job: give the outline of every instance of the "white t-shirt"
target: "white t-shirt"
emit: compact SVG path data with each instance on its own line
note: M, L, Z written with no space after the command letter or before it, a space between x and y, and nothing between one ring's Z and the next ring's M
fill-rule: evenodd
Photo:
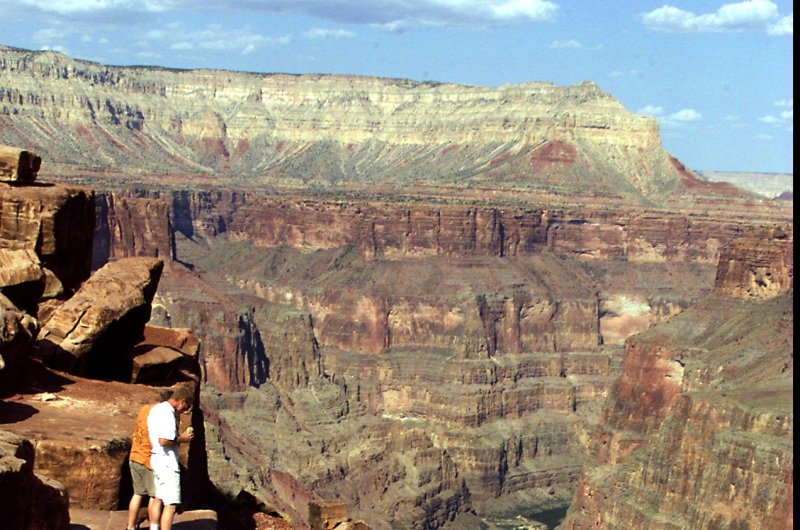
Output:
M167 400L152 407L147 419L147 423L148 433L152 448L151 451L151 465L154 471L163 470L179 470L177 451L177 446L167 447L161 446L159 442L159 438L171 440L176 440L177 436L177 424L175 414L175 410Z

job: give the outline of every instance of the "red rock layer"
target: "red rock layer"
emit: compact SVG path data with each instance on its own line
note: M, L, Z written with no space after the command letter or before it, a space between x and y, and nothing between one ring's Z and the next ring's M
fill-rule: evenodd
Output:
M304 249L321 249L352 245L358 248L368 257L416 257L435 255L469 256L476 255L509 256L533 254L547 248L555 251L591 257L619 258L631 261L699 261L716 263L720 248L739 234L742 228L735 219L693 218L664 211L629 210L623 211L586 209L582 210L477 207L453 205L408 205L400 203L377 203L373 201L326 201L231 192L184 193L173 196L173 213L176 230L190 237L194 235L210 237L224 234L230 239L247 239L260 246L286 246Z
M719 261L715 289L723 295L744 299L763 299L787 293L793 294L793 239L791 230L779 230L773 234L765 234L767 240L747 238L731 242L722 252Z

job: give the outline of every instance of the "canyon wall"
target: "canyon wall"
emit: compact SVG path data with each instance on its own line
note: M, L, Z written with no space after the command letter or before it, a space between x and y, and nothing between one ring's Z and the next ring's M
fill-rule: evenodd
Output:
M769 239L738 239L722 251L714 294L669 321L627 340L621 375L613 387L604 412L603 427L595 433L595 450L603 464L588 468L581 480L567 519L560 527L569 530L647 528L667 530L727 528L784 529L793 528L793 389L793 249L791 232L779 230Z
M156 296L155 317L160 324L190 326L202 334L211 475L234 495L243 487L297 524L304 521L314 499L346 503L351 512L377 528L471 524L475 512L485 517L526 507L563 506L581 482L581 469L592 464L602 403L620 372L623 340L685 310L748 267L731 261L742 241L785 238L791 246L791 228L728 214L691 215L652 209L546 209L529 206L477 206L456 201L338 200L247 192L139 192L99 194L98 232L122 235L109 239L117 257L153 250L128 246L125 232L145 225L133 219L144 211L171 212L138 237L175 256ZM644 365L623 378L645 382L655 373L673 374L680 364ZM629 452L636 442L621 435L610 442L617 452ZM647 402L636 403L651 423L662 419ZM731 273L721 273L720 256L730 256ZM758 269L782 286L786 276Z
M38 52L0 47L0 142L26 146L40 153L54 169L66 165L100 169L138 178L167 173L171 182L207 181L245 184L320 185L383 183L394 185L427 182L473 186L487 184L604 196L647 197L655 201L663 192L679 193L689 183L695 193L732 193L732 188L703 181L677 163L661 147L656 119L632 114L590 81L564 88L548 83L531 83L493 88L344 76L257 74L201 70L185 71L151 67L117 67L77 60L53 51Z

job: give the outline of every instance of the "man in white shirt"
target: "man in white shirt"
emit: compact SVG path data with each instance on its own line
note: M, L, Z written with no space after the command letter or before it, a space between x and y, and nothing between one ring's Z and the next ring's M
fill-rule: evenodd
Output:
M152 448L150 461L154 476L155 488L155 497L163 502L163 508L160 520L160 530L171 530L172 524L177 506L181 502L180 477L177 449L178 444L191 442L193 435L191 426L183 435L178 435L177 418L180 413L188 411L192 407L194 400L194 396L191 390L186 386L180 386L175 389L169 399L152 407L147 418L147 427ZM159 526L151 523L151 530L158 530Z

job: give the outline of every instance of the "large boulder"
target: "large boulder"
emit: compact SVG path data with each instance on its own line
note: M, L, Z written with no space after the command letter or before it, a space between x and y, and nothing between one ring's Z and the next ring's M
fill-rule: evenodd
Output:
M168 385L172 381L192 381L196 383L200 381L200 374L198 361L200 342L188 328L169 328L147 325L144 329L144 339L134 347L131 353L132 361L132 368L130 382L135 384Z
M41 158L33 152L0 144L0 181L16 183L33 183L41 164Z
M142 338L142 331L150 316L151 304L163 267L163 261L153 258L129 258L107 264L90 278L73 297L53 312L49 319L44 323L38 336L37 347L38 356L55 368L78 375L128 381L131 373L130 361L125 354L137 342Z
M128 500L130 479L127 469L130 440L139 408L146 403L158 401L160 392L157 388L111 382L104 382L60 375L37 365L29 375L32 384L27 392L18 394L5 404L19 411L15 421L4 426L9 431L34 443L36 456L34 469L37 473L63 484L68 492L71 506L96 509L117 509Z
M0 489L3 493L0 497L0 509L4 513L3 520L4 527L8 530L20 530L24 528L24 522L27 516L27 508L32 488L33 464L33 447L30 442L5 431L0 431ZM0 402L0 410L6 411L8 404Z
M12 250L26 250L33 251L44 269L50 270L67 291L71 291L88 278L91 270L92 242L95 221L94 212L94 192L52 184L40 184L25 186L18 186L0 182L0 248Z
M46 285L46 276L36 253L31 249L6 249L0 248L0 292L10 299L16 306L36 314L38 302L43 298ZM53 278L57 285L61 285L57 278Z

